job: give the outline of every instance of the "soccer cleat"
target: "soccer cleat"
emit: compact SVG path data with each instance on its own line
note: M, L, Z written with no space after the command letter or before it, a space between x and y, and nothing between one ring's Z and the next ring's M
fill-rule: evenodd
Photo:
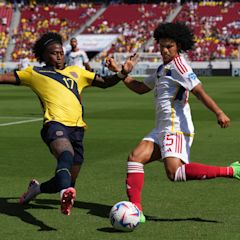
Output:
M20 204L24 204L28 203L36 197L40 192L40 185L38 181L34 179L32 179L29 184L28 187L27 193L26 191L20 198L19 201Z
M66 215L70 215L71 214L71 210L74 202L74 200L76 196L76 190L74 188L70 187L68 188L62 193L61 200L61 212Z
M146 222L146 218L143 213L142 211L140 214L140 223L145 223Z
M240 162L238 161L237 161L233 163L229 166L233 168L233 177L234 177L240 180Z

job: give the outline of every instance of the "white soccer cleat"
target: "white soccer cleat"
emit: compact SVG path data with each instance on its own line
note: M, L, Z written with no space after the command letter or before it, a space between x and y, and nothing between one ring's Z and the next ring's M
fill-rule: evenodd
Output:
M34 179L32 179L29 184L28 187L27 193L26 191L20 198L19 201L20 204L24 204L28 203L36 197L40 192L40 185L38 181Z

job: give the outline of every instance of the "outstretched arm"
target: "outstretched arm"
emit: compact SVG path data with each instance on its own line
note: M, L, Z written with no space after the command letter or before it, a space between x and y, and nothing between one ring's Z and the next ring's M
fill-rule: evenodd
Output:
M229 126L230 122L230 120L228 116L222 111L216 103L205 91L201 84L199 84L195 87L194 87L192 91L191 91L204 105L214 113L215 113L218 123L221 127L221 128L225 128Z
M147 87L144 83L134 79L134 78L128 76L124 79L123 80L124 84L131 90L139 94L143 94L149 92L151 89ZM106 61L106 65L108 68L110 70L114 72L120 72L121 70L121 68L119 65L117 65L113 58L107 58ZM128 60L134 61L134 66L138 60L138 56L139 55L135 54L131 56L130 56L126 63L128 63ZM123 68L122 70L124 70L124 64L122 67Z
M128 88L134 92L135 92L139 94L143 94L148 92L152 90L146 85L142 82L134 79L135 78L130 77L126 77L128 78L124 79L124 83Z
M135 55L133 55L129 57L122 66L122 68L118 67L113 59L107 60L107 65L111 71L117 72L116 74L104 77L97 75L96 76L92 84L94 86L96 86L102 88L107 88L115 85L120 81L125 79L132 70L136 64L137 62L137 56Z
M12 71L11 73L7 73L3 74L0 75L0 84L16 84L17 82L17 80L15 75Z

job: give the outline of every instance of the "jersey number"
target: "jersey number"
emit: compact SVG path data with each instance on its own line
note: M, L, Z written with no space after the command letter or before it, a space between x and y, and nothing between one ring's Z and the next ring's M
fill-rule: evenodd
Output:
M64 76L63 81L64 81L67 88L72 89L73 89L74 85L74 80L73 80L70 78L65 78Z
M174 135L166 135L165 142L166 140L166 144L164 145L169 146L173 145L174 141Z

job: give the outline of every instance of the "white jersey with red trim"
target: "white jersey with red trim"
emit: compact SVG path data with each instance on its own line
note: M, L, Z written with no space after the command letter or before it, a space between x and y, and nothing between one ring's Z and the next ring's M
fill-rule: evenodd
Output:
M192 120L190 107L188 101L189 93L194 87L200 83L200 81L195 74L192 69L186 61L182 56L176 56L172 61L167 64L160 65L156 72L152 75L144 79L144 83L150 88L154 90L155 99L156 105L156 129L160 132L167 132L172 133L181 132L185 134L190 135L194 133L194 128Z

